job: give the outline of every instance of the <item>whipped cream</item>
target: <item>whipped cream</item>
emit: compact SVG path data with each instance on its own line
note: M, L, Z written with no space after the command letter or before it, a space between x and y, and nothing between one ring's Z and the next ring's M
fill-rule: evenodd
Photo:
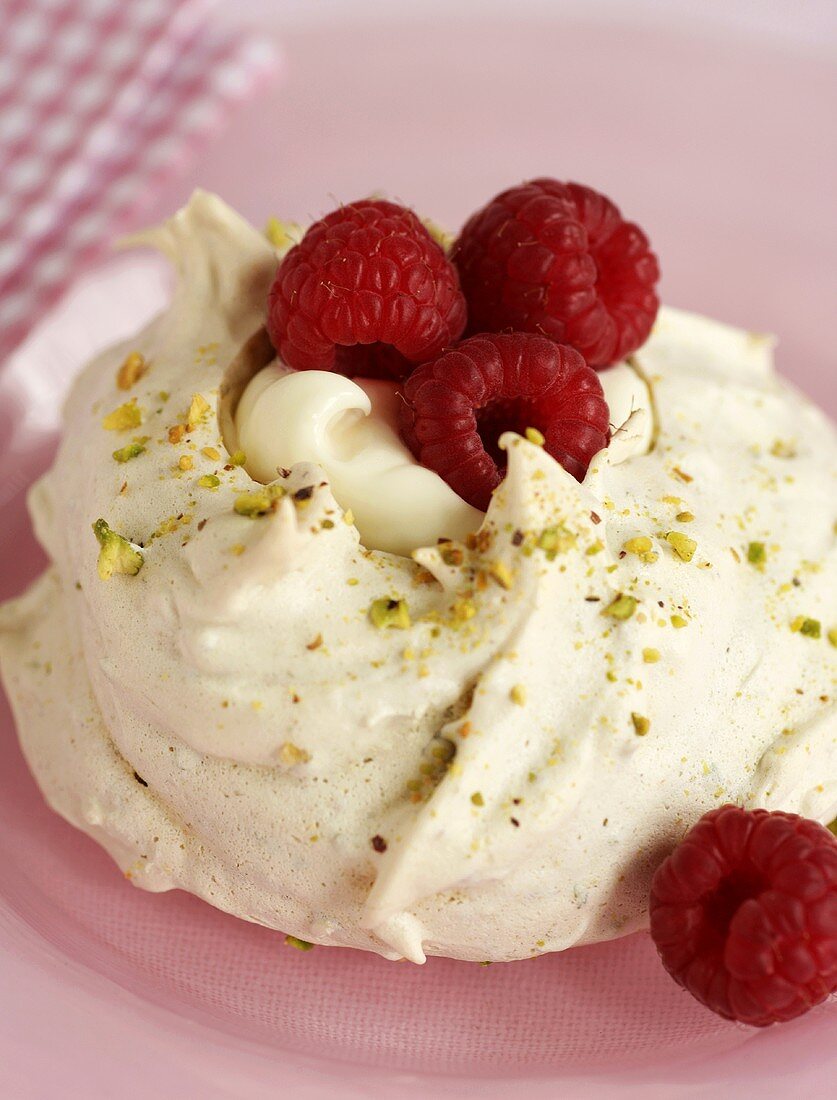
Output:
M102 844L136 885L153 890L183 888L238 916L314 942L359 947L420 962L428 953L478 961L520 958L625 934L646 925L648 882L659 861L703 812L726 801L792 810L826 822L837 816L837 726L833 703L837 650L826 637L837 624L834 515L837 439L826 417L771 371L771 341L667 308L629 369L648 389L626 400L636 408L579 484L540 448L512 434L504 436L509 472L473 538L462 543L416 546L411 558L365 545L344 511L362 479L350 466L383 452L373 477L417 477L375 409L377 394L341 388L351 436L345 453L319 396L300 450L318 461L294 461L262 516L235 511L282 462L256 440L246 468L230 460L237 401L272 356L261 326L277 252L213 195L198 194L173 220L142 238L172 256L180 276L170 307L134 338L103 353L82 372L65 408L65 436L54 467L31 493L31 515L53 565L32 589L0 612L0 662L27 758L51 806ZM100 580L92 525L99 517L141 550L140 572ZM117 371L132 351L149 366L127 393L116 386ZM400 627L377 628L369 616L377 601L401 601ZM102 421L133 398L143 423L109 432ZM273 410L289 433L303 401L281 399ZM135 444L143 451L121 464L112 451Z

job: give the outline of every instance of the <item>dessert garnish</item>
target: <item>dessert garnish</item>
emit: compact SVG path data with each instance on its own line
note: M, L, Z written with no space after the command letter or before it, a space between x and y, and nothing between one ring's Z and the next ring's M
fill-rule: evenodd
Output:
M267 327L270 337L285 363L295 369L335 370L343 374L402 378L412 365L434 357L461 335L465 324L465 305L456 273L438 242L411 210L386 200L364 199L338 208L310 227L300 243L291 249L280 264L269 295Z
M472 337L413 371L403 386L399 419L402 437L422 464L436 471L460 496L475 507L486 510L491 494L504 477L505 457L498 440L504 431L517 431L521 436L534 427L543 436L545 449L580 481L593 455L607 445L610 413L599 381L577 350L532 333L487 334Z
M603 367L628 356L646 341L660 305L655 289L659 276L658 262L642 229L625 219L612 201L589 187L542 177L502 192L468 220L451 252L468 306L468 332L519 330L539 333L577 348L592 367Z
M674 979L707 1007L727 1018L760 1027L796 1018L837 991L837 839L822 825L793 814L727 805L706 814L658 869L653 879L650 905L651 931L664 965Z
M113 531L104 519L100 518L92 526L100 548L97 564L99 577L103 580L108 580L115 574L137 575L145 560L139 548L135 546L129 540Z

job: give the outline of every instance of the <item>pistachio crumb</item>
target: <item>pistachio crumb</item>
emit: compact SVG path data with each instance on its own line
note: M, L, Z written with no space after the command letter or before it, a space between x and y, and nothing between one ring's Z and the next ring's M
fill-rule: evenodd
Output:
M116 375L116 380L118 388L126 391L131 389L135 384L148 370L148 365L143 355L137 351L131 351L123 361Z
M470 798L471 803L478 807L484 806L484 800L483 796L481 792L477 791L472 794Z
M695 517L690 511L682 511L677 513L675 518L678 522L685 523L693 522Z
M114 451L112 456L117 463L125 463L141 455L145 450L144 444L137 441Z
M818 639L821 637L821 625L820 621L812 618L804 617L800 616L801 620L796 631L807 637ZM794 620L796 623L798 620Z
M828 630L827 637L829 642L833 647L837 648L837 628L832 628Z
M411 623L408 606L405 600L384 597L375 600L371 603L368 613L369 618L373 625L378 629L394 628L399 629L406 629L410 627Z
M197 393L193 395L187 415L187 428L191 431L203 421L210 410L210 405L201 394Z
M183 471L188 471L192 469L194 464L192 456L184 454L179 457L178 464L179 469Z
M354 525L355 519L352 509L347 509L344 513L343 519L346 524L350 526Z
M541 447L545 446L545 437L537 428L531 427L527 427L525 430L525 437L529 442Z
M696 541L681 532L673 531L669 531L665 536L666 542L671 546L678 558L686 562L690 562L694 555L697 545Z
M763 571L766 560L766 549L764 543L753 541L748 544L747 553L747 561Z
M643 649L642 654L644 663L652 664L658 662L660 658L660 652L655 648L649 647Z
M670 616L670 622L675 629L680 629L686 627L688 624L688 620L684 617L675 613Z
M216 489L221 485L220 478L213 474L206 474L198 478L197 483L200 487L212 490Z
M207 446L207 447L202 448L201 453L210 460L215 462L220 461L221 456L219 451L214 447Z
M637 606L637 601L634 597L621 593L599 613L601 614L622 621L629 619L633 616Z
M136 397L119 406L102 419L102 427L109 431L122 431L129 430L139 427L143 421L143 411L137 404Z
M244 466L246 463L246 453L242 450L236 450L230 457L229 461L232 466Z
M280 747L278 751L278 756L281 763L288 767L292 767L299 764L307 763L311 758L310 753L294 744L290 742L284 742Z
M650 720L646 717L635 712L631 712L631 717L635 732L637 736L645 736L648 732L650 728Z
M285 945L296 949L300 951L307 952L313 950L314 946L312 943L291 935L285 935Z
M183 439L186 433L186 426L183 424L177 424L168 429L168 441L173 444L179 444Z
M770 453L775 457L784 458L793 458L797 456L797 451L793 442L785 441L777 438L773 443L770 449Z
M520 706L524 706L526 702L526 689L524 685L520 684L515 684L510 691L510 698L513 703Z
M576 542L576 535L562 524L546 528L540 533L537 542L537 547L543 550L548 560L554 560L559 553L564 553L573 547Z
M284 487L274 482L252 492L245 491L238 494L234 504L234 510L237 514L251 518L256 518L271 512L275 512L281 499L285 494Z
M508 590L512 588L513 583L513 579L511 571L505 563L499 560L492 563L489 567L488 571L490 575L503 589Z
M136 575L143 566L144 556L129 540L111 530L106 521L100 517L92 526L95 535L100 547L97 565L98 576L103 580L108 580L115 574Z

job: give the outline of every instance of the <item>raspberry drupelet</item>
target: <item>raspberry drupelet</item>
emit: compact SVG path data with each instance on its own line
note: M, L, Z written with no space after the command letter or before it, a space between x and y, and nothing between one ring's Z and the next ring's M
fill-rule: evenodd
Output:
M403 386L399 420L402 436L420 463L436 471L461 497L477 508L487 509L491 494L504 476L505 458L498 439L505 430L524 434L528 428L541 432L546 450L580 481L593 455L606 446L609 436L609 411L598 376L576 350L534 334L516 333L476 335L415 370Z
M592 368L611 365L637 349L647 339L660 304L655 289L659 276L658 262L642 229L623 218L615 203L587 186L540 178L502 192L469 219L452 250L470 313L468 332L517 330L539 333L578 349Z
M729 804L705 815L659 868L653 879L650 904L651 932L665 966L676 981L722 1017L761 1027L798 1017L837 990L837 840L824 826L793 814L761 810L747 811Z
M466 309L456 273L441 247L412 210L388 201L365 199L342 206L311 226L300 243L290 250L280 264L269 294L267 328L274 346L286 364L296 370L315 369L399 379L406 375L414 364L434 357L461 336L466 320Z

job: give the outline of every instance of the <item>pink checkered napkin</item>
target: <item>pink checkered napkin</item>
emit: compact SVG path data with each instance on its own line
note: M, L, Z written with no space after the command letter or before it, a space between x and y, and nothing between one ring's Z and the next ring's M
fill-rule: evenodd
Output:
M274 67L274 53L267 42L213 25L209 17L212 0L0 0L0 362L12 351L79 272L100 256L167 175L182 165L188 153L221 122L232 105L247 96Z

